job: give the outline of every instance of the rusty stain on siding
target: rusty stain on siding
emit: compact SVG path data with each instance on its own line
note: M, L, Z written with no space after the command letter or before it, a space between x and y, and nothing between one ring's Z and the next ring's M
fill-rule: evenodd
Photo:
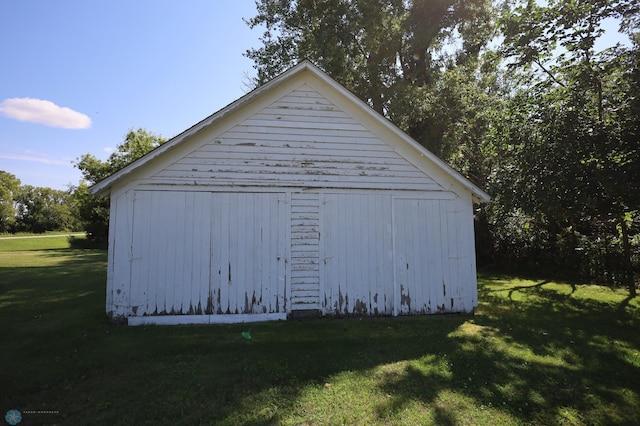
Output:
M446 297L446 286L444 280L442 284L443 290L443 296Z
M366 315L368 311L366 302L356 299L354 308L353 313L358 314Z
M213 302L213 295L210 289L209 292L207 299L207 305L205 309L205 313L208 314L213 314L214 305Z
M283 293L284 307L283 307L285 312L286 312L287 306L287 300L286 296L287 292L287 277L285 274L284 279L284 286ZM287 261L285 258L285 263L286 265ZM275 312L279 312L281 311L277 311Z
M349 306L349 299L348 294L345 294L345 303L344 312L345 314L349 314L348 308Z
M401 283L400 287L401 299L401 306L406 306L410 313L411 309L411 299L410 294L407 290L407 294L404 294L404 287Z

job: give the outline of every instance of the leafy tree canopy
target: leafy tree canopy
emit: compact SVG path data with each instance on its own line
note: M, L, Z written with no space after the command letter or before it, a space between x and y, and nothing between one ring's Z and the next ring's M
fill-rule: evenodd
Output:
M15 199L20 187L20 180L12 174L0 170L0 233L10 232L15 223L15 216L16 212L15 205Z
M603 241L606 251L616 252L621 260L619 281L624 281L635 295L632 237L638 230L637 216L640 211L640 155L638 92L638 46L637 22L632 19L639 11L637 2L588 0L567 2L552 0L542 6L534 1L523 2L506 11L501 21L505 36L502 52L513 61L509 65L528 79L519 81L518 90L510 100L498 126L496 149L499 153L500 165L493 176L492 187L496 202L508 211L523 213L548 225L552 235L557 236L564 233L575 239L586 237L592 241ZM601 51L595 51L595 41L601 36L604 19L618 18L622 29L629 34L633 42L631 47L616 45Z
M166 142L166 139L160 136L141 128L137 130L131 130L125 135L124 142L118 145L116 149L109 157L106 161L101 160L89 153L80 157L75 165L81 172L85 180L91 184L94 184L114 173L130 163L136 160Z
M493 29L490 18L491 2L487 0L299 0L262 0L257 2L258 15L246 21L250 27L265 26L266 30L261 38L263 47L249 50L245 55L254 60L257 73L256 83L261 84L305 58L311 59L338 81L382 114L393 108L389 103L398 94L397 86L407 84L418 87L431 84L449 61L463 62L467 58L475 58L491 36ZM446 43L455 39L457 43Z
M130 130L126 135L123 143L119 145L105 162L88 153L80 157L75 165L81 172L84 178L90 185L94 184L114 173L166 142L167 139L141 128L137 130ZM75 196L78 210L89 238L95 241L102 242L106 241L108 236L109 206L109 199L97 197L90 194L86 183L82 183L75 189Z

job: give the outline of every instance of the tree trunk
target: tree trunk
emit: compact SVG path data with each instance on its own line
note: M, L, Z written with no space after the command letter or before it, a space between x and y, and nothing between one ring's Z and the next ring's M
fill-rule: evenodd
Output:
M623 260L624 272L623 277L624 283L628 288L630 297L633 298L637 296L636 284L631 260L631 246L629 240L627 225L624 217L621 217L619 222L621 229L623 256Z

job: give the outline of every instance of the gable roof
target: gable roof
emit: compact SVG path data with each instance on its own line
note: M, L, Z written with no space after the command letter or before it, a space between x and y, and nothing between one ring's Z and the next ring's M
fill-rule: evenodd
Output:
M308 60L304 60L267 83L261 86L186 130L144 156L92 186L89 191L93 194L106 195L111 187L115 184L123 181L126 177L146 164L170 151L190 137L242 108L264 94L274 90L286 82L303 73L309 73L337 92L349 102L357 107L372 120L383 126L396 137L415 150L435 168L447 175L464 188L471 192L473 200L477 202L486 202L491 198L477 186L449 166L434 154L419 144L368 105L330 77Z

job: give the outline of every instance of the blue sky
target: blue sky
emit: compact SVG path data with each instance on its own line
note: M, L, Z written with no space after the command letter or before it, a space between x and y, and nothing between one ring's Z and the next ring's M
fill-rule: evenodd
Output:
M64 189L70 184L77 185L82 177L71 163L87 152L104 160L131 128L143 128L166 137L172 137L246 93L246 75L254 75L252 61L242 56L246 50L260 45L261 28L252 30L241 19L253 17L256 13L254 0L213 1L199 0L164 1L158 0L119 0L103 1L69 0L0 1L0 170L14 174L24 184Z

